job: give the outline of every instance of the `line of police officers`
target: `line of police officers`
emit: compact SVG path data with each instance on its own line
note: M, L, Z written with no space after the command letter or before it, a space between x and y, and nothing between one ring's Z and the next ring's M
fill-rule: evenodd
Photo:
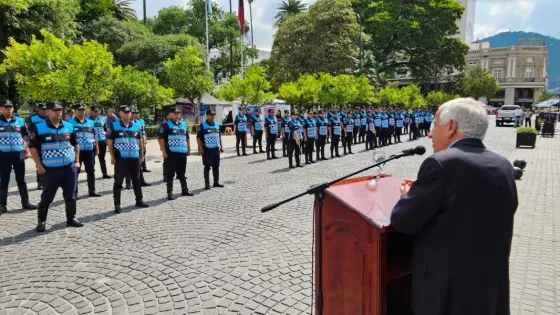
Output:
M282 147L283 157L288 157L290 168L303 167L300 160L300 154L304 154L306 165L321 160L328 160L325 156L325 145L330 142L330 158L341 157L338 144L342 144L344 155L353 154L352 145L364 143L367 151L401 142L401 135L409 133L409 140L415 140L428 135L433 118L433 113L423 108L413 111L400 108L371 108L367 109L356 107L354 111L345 109L331 108L326 112L320 111L312 113L304 111L297 113L285 110L283 118L278 110L276 114L273 109L269 109L267 118L261 117L260 110L248 115L245 108L241 106L234 120L234 127L236 138L237 156L246 155L246 143L247 131L250 127L253 138L253 154L264 153L262 149L262 138L264 130L267 143L266 147L267 159L276 159L274 145L278 137L282 137ZM257 143L259 149L257 153ZM295 166L293 162L295 156Z
M99 116L99 109L94 105L90 106L91 116L85 116L86 107L82 104L73 105L74 116L62 121L62 104L52 101L37 105L37 112L26 118L27 124L21 118L14 116L12 103L7 100L0 102L0 159L0 214L7 213L7 196L11 170L14 169L23 209L38 210L37 232L45 232L48 209L60 187L63 192L68 227L80 227L84 225L76 219L78 175L82 164L86 170L89 196L94 197L102 196L95 191L95 155L99 157L103 178L109 179L105 163L105 152L110 151L111 163L115 167L113 193L115 212L121 213L121 191L125 178L130 178L134 191L137 207L148 207L142 196L142 167L145 160L145 130L143 122L133 119L132 112L138 112L125 105L119 108L119 119L108 126L105 119ZM173 178L176 173L181 185L183 196L194 196L187 188L186 175L187 157L190 153L190 141L187 124L179 120L179 114L173 105L166 108L167 120L161 124L158 134L159 142L166 168L168 200L173 200ZM203 158L205 185L205 189L210 189L210 169L213 174L213 187L219 188L224 187L219 181L220 154L223 150L219 123L214 120L215 114L214 110L208 110L206 120L200 126L197 136L198 149ZM25 160L31 156L37 168L38 186L42 191L39 206L30 203L25 178Z

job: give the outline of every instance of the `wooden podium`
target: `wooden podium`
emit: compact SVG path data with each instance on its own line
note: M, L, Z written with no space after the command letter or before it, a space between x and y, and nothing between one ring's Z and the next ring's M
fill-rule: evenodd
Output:
M390 217L393 207L400 198L400 179L384 175L379 181L377 191L373 192L367 189L367 183L374 177L353 178L339 182L326 190L322 218L322 251L319 250L317 238L315 242L315 266L318 271L318 255L322 252L322 273L315 272L315 307L317 312L318 288L322 285L323 299L323 315L412 315L410 308L410 284L411 278L410 263L412 256L413 238L396 232L390 228ZM314 210L317 218L318 205L316 201ZM315 218L315 229L319 227Z

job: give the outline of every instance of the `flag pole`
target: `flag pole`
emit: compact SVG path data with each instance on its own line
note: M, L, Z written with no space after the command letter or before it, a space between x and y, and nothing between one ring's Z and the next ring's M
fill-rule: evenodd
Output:
M207 1L206 5L205 3L205 7L206 15L205 13L206 19L206 46L207 56L206 65L208 70L210 70L210 58L209 39L209 33L208 10L208 6L212 4L211 3L210 1Z
M244 49L244 34L242 30L241 39L241 58L241 77L243 80L244 76L244 53L243 55Z

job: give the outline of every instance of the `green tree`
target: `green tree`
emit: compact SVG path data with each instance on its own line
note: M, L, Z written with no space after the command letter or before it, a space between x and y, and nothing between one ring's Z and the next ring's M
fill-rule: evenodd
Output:
M242 105L248 104L261 106L273 100L275 95L270 90L271 86L266 77L265 71L263 67L259 65L253 65L248 67L244 74L244 78L237 76L232 77L231 80L220 86L217 93L219 98L229 101L240 101Z
M379 102L380 104L384 106L391 105L400 104L404 103L404 96L402 92L397 86L391 85L387 85L387 86L381 89L378 94Z
M158 12L158 16L155 18L154 23L152 27L154 33L159 35L176 34L180 34L186 32L189 19L189 16L185 10L178 6L171 6L162 9Z
M143 37L135 41L125 43L117 52L116 57L119 63L123 65L132 65L142 71L147 71L159 78L164 83L166 83L165 72L163 68L163 63L188 47L197 47L202 54L205 50L196 39L189 35L184 34L180 35L167 35L161 36L155 35Z
M299 13L305 12L307 9L307 5L301 0L283 0L281 4L277 8L278 12L274 18L275 20L275 26L279 26L289 18Z
M479 67L475 67L468 70L465 75L463 85L464 95L477 99L481 97L489 98L495 95L501 89L499 83L494 76L484 69Z
M212 91L214 84L211 75L206 68L205 64L200 52L199 47L193 46L184 49L175 55L174 59L169 59L163 64L171 87L174 89L176 96L187 98L195 108L195 124L199 121L199 114L200 99L203 94Z
M308 109L319 102L319 93L321 89L321 82L313 75L303 75L295 82L286 82L279 87L279 97L286 101L290 104L299 107L297 108L307 107Z
M354 102L360 104L370 104L376 101L374 88L367 77L363 75L357 77L355 81L356 96L355 97Z
M335 101L332 97L331 90L336 83L335 77L328 73L317 73L317 79L320 83L319 96L318 94L319 103L323 105L334 105Z
M87 24L91 22L99 19L104 16L114 16L113 12L111 9L113 0L79 0L79 13L77 17L77 22L83 27L87 26Z
M426 101L421 92L421 88L416 85L412 84L402 88L400 91L402 103L409 108L414 108L421 107L426 105ZM394 105L398 103L394 103L390 105Z
M461 97L458 95L448 94L444 92L440 91L432 91L425 97L427 105L432 106L440 106L448 101Z
M554 94L550 93L546 92L548 93L545 93L541 94L541 95L538 100L538 102L543 102L548 100L554 97Z
M111 4L110 9L112 12L115 18L119 20L128 21L136 21L137 19L136 13L134 9L131 8L131 0L111 0Z
M15 72L18 85L18 91L23 98L31 100L59 100L66 103L83 102L101 102L106 100L110 97L113 84L118 76L120 70L113 67L113 55L107 51L106 47L94 41L87 41L80 45L66 46L63 40L58 38L53 34L44 30L40 32L44 40L32 39L31 44L21 44L12 39L8 48L4 52L6 58L0 67L0 71L10 70Z
M358 25L351 6L348 1L340 0L320 0L310 7L309 12L300 13L282 23L275 36L273 46L274 59L276 72L273 76L274 82L280 83L295 80L301 75L323 72L334 74L349 73L354 72L354 67L348 66L354 64L357 56L357 50L356 41Z
M126 66L121 71L119 76L114 85L110 101L115 105L119 105L123 104L136 106L141 109L149 109L153 106L160 107L173 101L174 91L170 88L166 88L160 85L158 79L149 73L138 70L131 66Z
M355 11L361 15L364 28L364 43L366 62L364 69L371 75L377 76L377 80L384 78L393 78L395 74L409 72L422 83L433 83L434 78L443 75L451 69L456 70L463 69L468 46L453 36L459 31L456 21L460 19L464 10L461 4L455 0L417 0L413 1L391 0L354 0Z
M132 22L121 21L111 16L104 16L97 20L92 22L85 27L82 36L86 39L95 40L101 43L107 44L110 52L115 53L126 43L138 40L150 35L150 31L144 26L136 21Z
M341 74L334 78L334 83L329 90L330 98L333 104L345 107L350 103L354 102L358 95L358 91L356 87L355 77L353 75Z

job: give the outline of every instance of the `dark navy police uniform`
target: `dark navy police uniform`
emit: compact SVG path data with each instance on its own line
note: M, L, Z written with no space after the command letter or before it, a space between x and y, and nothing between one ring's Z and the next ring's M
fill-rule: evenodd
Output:
M214 182L213 187L217 187L220 188L224 186L219 183L220 152L223 152L221 145L220 125L217 121L211 122L208 119L201 124L197 135L197 139L199 143L199 148L203 149L202 157L204 168L205 189L210 189L210 181L209 177L210 169L212 169ZM216 114L213 110L209 109L206 113L207 116L214 115Z
M305 155L305 160L306 164L315 163L313 160L313 151L315 142L317 137L317 133L316 122L312 117L308 117L304 119L304 131L305 129L307 140L306 138Z
M335 119L334 115L329 121L329 125L331 129L331 138L332 140L330 150L331 154L331 158L337 157L341 157L339 154L338 147L342 134L342 125L340 120L337 116ZM336 152L336 155L333 154Z
M32 130L33 127L37 124L44 121L47 118L41 116L37 113L34 113L26 118L25 120L25 124L26 124L28 130ZM37 189L40 190L42 189L42 180L43 176L36 172ZM46 110L46 104L44 103L39 103L41 104L37 104L37 109L40 110Z
M273 115L274 110L270 109L269 112L269 116L265 120L265 125L264 125L266 132L266 152L268 160L273 159L277 159L275 152L275 143L277 138L278 130L278 125L276 116Z
M36 205L30 203L27 187L25 180L25 143L29 134L24 121L18 117L12 116L9 120L0 114L0 214L7 212L7 201L9 181L12 167L15 173L15 177L20 195L23 209L28 209L32 210L37 209ZM5 101L0 107L13 107L13 104L9 101Z
M107 149L106 137L107 129L107 122L105 118L98 116L95 118L92 116L87 117L94 122L95 134L97 140L98 148L98 157L99 163L104 179L108 179L113 178L108 175L107 171L106 160L105 160ZM94 112L100 111L96 105L91 105L90 110Z
M240 156L240 145L241 143L242 154L247 156L246 151L246 146L247 124L247 117L245 114L237 113L239 114L235 117L234 126L235 124L236 136L236 145L237 155ZM244 111L244 108L240 107L239 108L239 112Z
M77 183L77 172L75 164L76 160L76 147L78 147L78 142L73 126L69 123L61 120L58 126L53 125L49 119L37 124L30 133L30 138L29 147L36 150L42 165L46 171L43 177L43 189L38 209L38 221L37 232L41 232L45 231L47 217L49 206L53 201L59 187L62 188L68 226L79 227L84 226L75 219L76 211L76 206L75 191ZM47 102L47 110L62 110L62 106L58 103L54 102Z
M253 153L255 154L259 153L263 153L266 151L263 151L262 146L262 140L264 129L264 122L263 118L260 114L260 108L256 108L258 109L255 109L255 113L251 116L254 130L253 135ZM259 151L257 152L256 148L257 142L259 147ZM256 114L257 112L259 115Z
M158 138L165 142L165 149L167 156L165 160L166 170L166 182L168 199L173 201L173 179L176 173L181 185L181 194L184 196L194 196L189 191L186 180L187 156L190 152L188 145L189 134L188 133L188 125L182 121L175 122L170 119L161 124L158 133Z
M292 119L288 123L288 127L290 131L288 145L288 150L289 166L290 168L299 167L303 167L300 162L301 148L301 143L303 143L302 124L296 119ZM295 154L296 167L293 164L293 158Z

